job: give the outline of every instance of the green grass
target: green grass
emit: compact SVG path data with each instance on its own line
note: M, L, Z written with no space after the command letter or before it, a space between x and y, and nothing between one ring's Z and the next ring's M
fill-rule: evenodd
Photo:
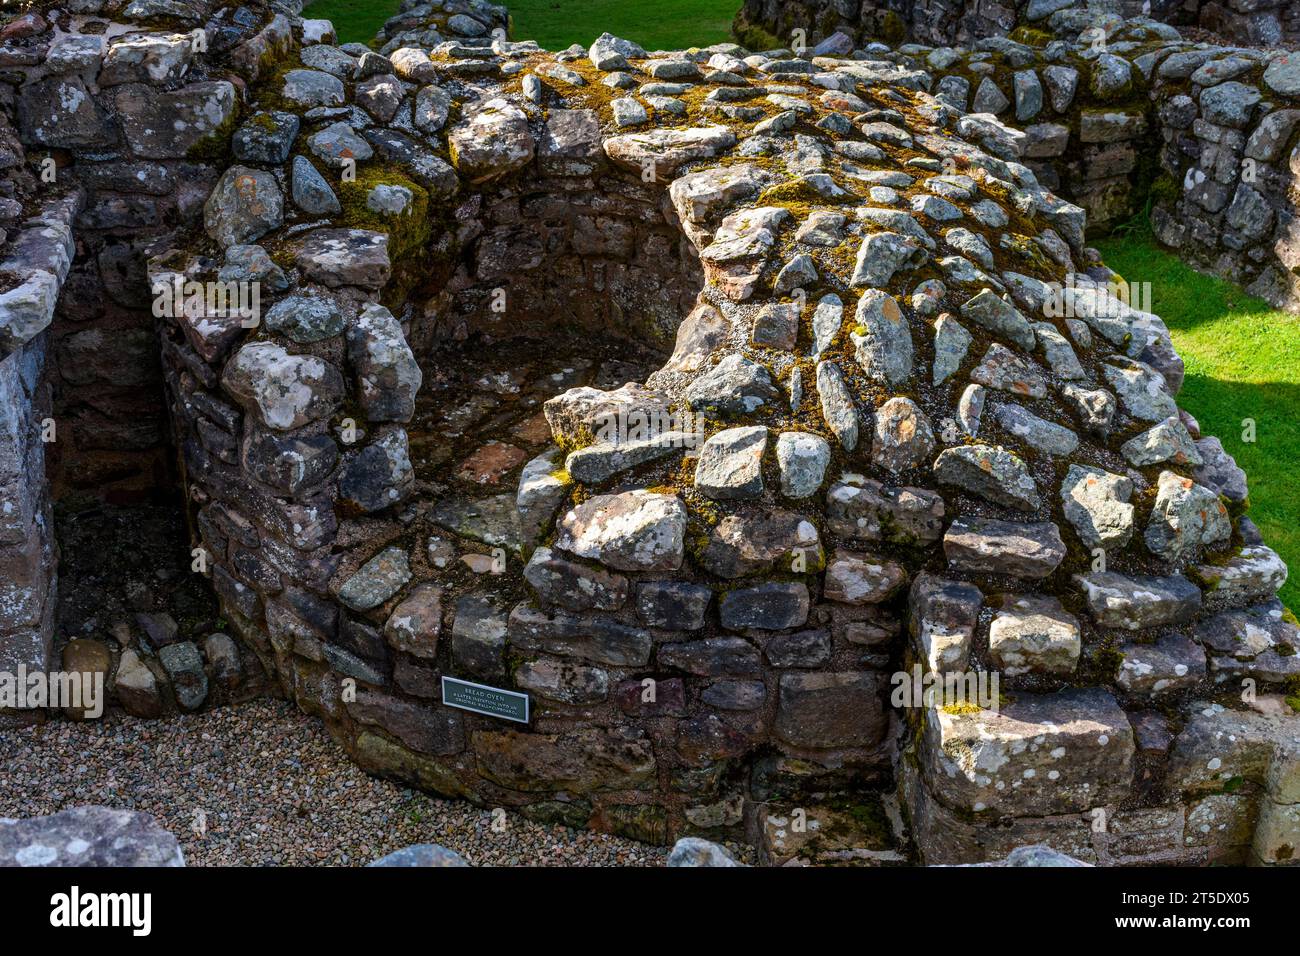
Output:
M518 39L534 39L546 49L562 49L574 43L588 45L605 31L641 44L647 49L683 49L731 40L730 25L741 4L739 0L562 0L515 0L508 5L513 19L513 36Z
M386 20L397 12L401 0L316 0L307 4L302 15L307 18L319 18L332 20L340 44L351 42L368 43Z
M512 36L516 39L533 39L546 49L560 50L574 43L588 45L605 30L636 42L650 50L687 48L731 40L730 24L740 5L739 0L566 0L514 0L507 4L513 20ZM396 12L399 0L316 0L306 7L303 16L331 19L342 42L368 42L384 21Z
M1281 312L1227 282L1199 274L1157 245L1139 230L1129 237L1104 239L1096 244L1108 265L1130 283L1151 282L1153 311L1164 319L1188 373L1178 403L1198 419L1204 434L1217 436L1248 476L1251 507L1248 514L1263 531L1265 542L1281 555L1293 572L1280 597L1291 608L1300 607L1300 327L1300 317ZM1255 443L1243 442L1243 419L1255 420Z

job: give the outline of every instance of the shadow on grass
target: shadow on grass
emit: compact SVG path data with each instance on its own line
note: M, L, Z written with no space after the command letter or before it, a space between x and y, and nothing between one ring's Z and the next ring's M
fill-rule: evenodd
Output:
M1108 265L1122 276L1125 281L1134 284L1151 283L1154 310L1171 326L1189 329L1207 322L1214 322L1229 316L1240 318L1253 316L1268 317L1284 316L1293 323L1300 323L1300 318L1279 313L1265 301L1222 279L1195 271L1173 255L1159 247L1150 236L1136 236L1130 239L1106 239L1096 244Z

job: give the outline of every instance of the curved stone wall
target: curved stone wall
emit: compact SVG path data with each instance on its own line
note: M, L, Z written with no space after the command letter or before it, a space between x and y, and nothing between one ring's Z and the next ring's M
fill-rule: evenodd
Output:
M909 41L936 45L969 44L979 40L1010 35L1017 31L1055 31L1102 15L1112 24L1142 18L1181 27L1198 27L1212 31L1230 42L1273 48L1300 40L1300 9L1286 0L919 0L910 3L903 0L745 0L733 26L739 38L757 48L789 45L793 31L801 31L805 39L813 44L840 32L861 43L875 38L894 44Z
M927 859L981 858L1044 831L1082 856L1110 861L1242 856L1245 845L1183 838L1203 781L1137 782L1161 745L1136 734L1128 713L1158 723L1154 700L1213 692L1214 673L1277 681L1284 673L1216 653L1210 635L1271 594L1283 577L1280 561L1235 524L1218 496L1231 469L1211 440L1199 444L1170 399L1182 373L1159 319L1117 305L1095 287L1066 291L1081 320L1039 322L1052 281L1086 266L1083 212L1042 189L1028 168L961 143L959 113L926 94L924 74L885 61L742 58L728 48L656 57L608 40L586 56L545 54L528 45L391 48L388 65L363 57L345 73L344 96L362 94L363 114L339 104L303 108L296 142L324 178L335 143L388 143L362 75L389 69L414 117L433 86L449 98L447 124L402 133L430 137L419 161L388 147L399 174L488 208L562 170L607 194L619 180L666 187L666 212L698 253L705 281L670 362L642 387L568 390L544 404L559 452L544 452L524 468L512 515L500 494L418 501L407 465L419 374L447 353L410 350L427 307L410 297L376 308L404 267L386 253L394 235L307 219L291 206L293 187L251 166L226 172L258 183L255 191L218 187L207 208L210 237L263 244L295 294L334 298L342 333L304 344L301 305L253 333L192 318L167 336L201 389L174 372L177 407L220 399L235 421L228 454L186 436L187 476L231 618L304 707L323 715L365 765L449 794L659 840L685 832L763 831L771 854L834 852L819 842L794 849L776 819L816 791L874 807L897 759L916 844ZM984 709L890 709L890 675L914 662L931 671L1000 671L1009 702ZM443 673L529 692L536 708L527 729L440 706L429 689ZM703 415L704 434L608 442L601 426L658 410ZM440 570L427 545L450 534L453 557L506 555L499 579ZM434 267L479 275L490 242L462 235L433 255ZM1233 832L1268 830L1266 779ZM1112 838L1127 828L1147 830L1154 814L1170 822L1145 850ZM887 825L857 848L887 858L905 847ZM366 419L356 448L338 440L339 415L356 407ZM1098 842L1084 816L1100 807L1115 819ZM1055 737L1052 747L1018 748L1025 726ZM1197 739L1194 719L1166 728L1186 749ZM290 63L279 106L302 79ZM1290 625L1279 620L1270 640L1289 647ZM620 234L616 215L598 231L609 242ZM251 254L228 244L227 269ZM477 338L453 359L473 363ZM967 838L939 838L965 820Z
M1051 188L1088 210L1089 230L1101 234L1151 207L1156 237L1196 267L1228 279L1283 310L1300 311L1300 288L1297 284L1293 193L1297 182L1296 106L1300 99L1294 53L1278 50L1212 46L1185 41L1173 27L1148 19L1089 14L1069 8L1008 39L995 30L973 33L967 47L901 45L895 50L878 45L872 54L934 77L933 93L962 112L992 115L1019 132L992 132L1003 144L989 147L1004 157L1018 156ZM822 49L848 48L848 36L823 40ZM801 17L796 7L780 6L780 17Z
M1291 862L1300 828L1298 721L1276 693L1297 678L1297 626L1275 597L1287 571L1246 517L1245 477L1175 403L1183 372L1162 320L1114 298L1108 271L1084 245L1086 216L1016 158L1017 132L951 105L912 53L871 49L835 55L754 54L730 44L689 52L650 52L611 37L558 54L501 38L504 10L457 2L405 5L374 49L334 46L323 24L260 8L203 82L231 84L200 219L154 245L148 267L167 394L197 548L243 650L367 768L442 794L661 842L685 833L749 837L770 862L975 862L1039 841L1093 862ZM449 676L528 693L533 709L526 726L445 706L439 681ZM212 651L179 669L166 649L135 652L192 681L216 673ZM239 84L233 50L275 31ZM937 702L922 693L935 677L949 684Z

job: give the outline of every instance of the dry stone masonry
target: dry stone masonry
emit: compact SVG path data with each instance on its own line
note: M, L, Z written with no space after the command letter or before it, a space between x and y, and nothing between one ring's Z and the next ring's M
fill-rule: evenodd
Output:
M907 39L938 46L964 44L1008 35L1020 28L1044 30L1065 23L1086 22L1094 11L1131 20L1140 17L1179 27L1200 27L1236 43L1275 48L1295 42L1300 35L1300 11L1291 0L910 0L746 0L736 17L735 30L740 40L763 46L773 36L786 39L792 30L800 30L814 42L840 31L856 42L878 38L895 44Z
M127 397L158 362L196 563L219 597L226 629L197 643L158 623L73 658L105 672L117 704L145 716L237 697L263 680L321 719L363 767L437 793L665 844L683 836L750 839L764 862L989 863L1035 843L1090 863L1293 863L1300 838L1300 722L1277 694L1300 679L1297 625L1275 596L1287 570L1248 519L1245 475L1175 402L1183 372L1162 319L1114 297L1111 273L1084 244L1088 210L1059 196L1078 150L1126 141L1083 135L1093 122L1066 94L1124 71L1143 94L1182 47L1155 29L1091 62L1074 45L967 52L869 46L755 53L736 45L653 52L612 36L556 53L506 38L504 9L466 0L405 4L372 46L334 44L332 28L285 5L73 1L12 22L0 36L28 168L50 154L59 172L7 245L29 263L16 280L63 292L58 310L5 306L16 455L32 456L46 396L98 368L132 387L108 392L99 414L125 428ZM445 676L529 695L527 724L443 704ZM5 532L5 548L49 541L40 471L13 467L29 538ZM1219 83L1190 85L1179 79L1200 130L1242 131ZM4 653L50 664L55 636L28 613L0 636ZM993 91L1011 68L1018 79L1000 95L1061 150L1034 156ZM926 702L932 680L988 692Z
M0 405L4 410L0 434L0 669L13 674L26 667L38 672L48 668L52 651L56 562L53 540L51 501L46 477L44 431L48 427L51 398L45 376L49 345L44 330L50 325L61 290L68 277L74 252L73 225L83 195L75 188L53 198L36 196L36 179L26 167L24 149L7 119L0 126L0 276L4 289L0 297Z
M952 5L941 0L942 15L923 4L901 4L898 12L915 18L894 32L880 25L894 15L884 4L866 3L841 15L835 5L746 4L736 26L743 37L747 21L763 26L773 47L805 39L814 52L845 53L860 39L879 58L930 77L928 91L966 114L960 131L1002 158L1017 158L1033 169L1043 184L1086 209L1090 231L1102 232L1150 209L1156 237L1196 267L1231 280L1282 309L1300 311L1294 191L1300 162L1295 151L1300 85L1296 54L1281 47L1299 42L1300 6L1293 4L1201 4L1201 24L1249 46L1218 46L1186 40L1172 24L1197 23L1182 4L1125 4L1104 1Z

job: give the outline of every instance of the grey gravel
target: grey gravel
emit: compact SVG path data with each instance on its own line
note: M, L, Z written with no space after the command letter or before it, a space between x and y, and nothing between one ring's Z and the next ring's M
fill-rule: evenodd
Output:
M437 843L459 853L474 866L662 866L670 849L596 833L534 823L508 812L493 827L494 810L436 798L364 774L329 736L321 723L284 701L262 700L153 722L112 714L97 722L50 721L42 725L0 729L0 752L5 754L5 773L0 776L0 818L48 815L76 805L97 804L148 812L177 837L188 866L257 865L364 865L411 844Z

